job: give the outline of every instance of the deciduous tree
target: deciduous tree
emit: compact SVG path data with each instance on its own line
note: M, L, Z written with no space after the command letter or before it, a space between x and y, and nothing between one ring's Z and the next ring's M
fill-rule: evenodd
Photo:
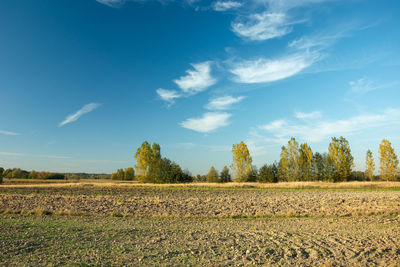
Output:
M282 146L281 150L280 169L280 176L286 181L294 181L299 180L300 176L300 163L299 146L295 139L295 138L292 137L288 142L287 147L283 146Z
M137 151L135 155L136 160L137 164L135 166L136 169L138 174L142 176L147 176L151 162L152 158L152 150L149 143L146 141L144 141L141 146Z
M207 182L212 183L220 182L219 181L219 177L218 173L214 167L212 166L209 171L207 175Z
M333 137L331 142L329 146L329 156L333 163L335 167L335 172L334 181L347 181L350 176L352 172L353 162L353 158L348 141L342 136L338 138Z
M374 170L375 172L375 166L372 153L369 149L366 154L366 164L365 177L366 177L371 181L372 181Z
M124 180L133 180L135 176L135 173L133 168L131 167L127 168L126 168L124 172Z
M313 153L310 147L307 143L305 143L300 145L299 158L299 162L301 173L301 180L305 181L308 180L312 180L311 170L312 164Z
M399 172L398 169L398 164L399 162L396 154L389 141L385 139L383 139L381 143L379 148L380 162L380 174L381 178L388 181L390 180L394 180L396 179Z
M233 159L232 168L235 173L235 177L237 181L244 182L248 179L249 175L252 171L252 159L249 151L246 144L242 141L241 143L234 145L233 146L232 151L233 155Z

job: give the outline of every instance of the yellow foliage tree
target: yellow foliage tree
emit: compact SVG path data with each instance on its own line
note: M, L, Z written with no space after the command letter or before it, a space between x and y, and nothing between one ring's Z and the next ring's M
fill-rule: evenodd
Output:
M311 176L311 172L313 153L311 147L306 143L300 145L300 150L299 163L301 170L302 173L301 174L302 180L310 180L312 175Z
M242 182L247 181L247 179L249 175L252 171L252 159L246 144L242 141L241 143L235 145L234 144L232 149L233 157L233 161L232 168L236 175L236 180Z
M219 182L219 177L218 173L214 167L212 166L209 171L207 175L207 182L210 183L215 183Z
M366 154L366 165L365 176L371 181L372 181L374 170L375 172L375 166L372 153L369 149Z
M292 137L288 142L287 147L283 146L282 147L280 165L280 177L287 181L294 181L299 180L300 176L300 165L299 146L295 139L295 138Z
M137 173L142 176L147 176L152 159L152 150L149 143L147 141L143 142L141 146L137 151L135 155L136 160L137 164L135 166Z
M331 142L329 146L329 156L334 163L335 169L334 181L347 181L351 174L354 160L352 155L348 141L342 136L338 138L333 137Z
M380 162L380 172L381 178L388 181L391 180L395 180L398 174L398 164L399 162L397 156L394 151L389 141L385 139L383 139L381 143L379 148Z

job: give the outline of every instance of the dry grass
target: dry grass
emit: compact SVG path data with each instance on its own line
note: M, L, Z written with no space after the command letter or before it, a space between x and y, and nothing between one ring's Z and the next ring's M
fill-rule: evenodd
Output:
M324 182L291 182L269 183L240 183L236 182L224 183L192 183L170 184L161 184L139 183L135 181L122 181L100 180L65 181L47 181L47 182L40 180L24 180L23 182L16 180L14 181L10 180L4 184L0 185L0 188L15 188L38 187L80 187L84 186L91 187L139 187L144 188L148 187L167 188L216 188L227 189L231 188L236 189L245 188L268 189L366 189L370 188L385 189L400 189L400 182L372 181L365 181L361 182L357 181L336 183Z

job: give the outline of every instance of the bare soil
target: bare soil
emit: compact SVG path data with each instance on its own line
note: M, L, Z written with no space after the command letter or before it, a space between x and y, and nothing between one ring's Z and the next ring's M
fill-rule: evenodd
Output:
M35 209L57 212L67 211L71 213L108 215L112 213L118 213L125 215L147 217L224 217L251 216L262 217L275 216L312 216L316 217L331 216L381 215L400 215L400 191L312 190L235 190L177 189L135 187L131 188L113 187L88 187L68 187L0 188L0 210L25 211Z
M133 266L186 265L206 266L227 265L282 265L371 266L400 266L400 191L386 184L378 190L363 186L352 188L311 188L293 187L269 188L242 186L226 187L194 186L133 186L86 183L71 184L0 186L0 222L0 265L13 266L70 265L129 265Z

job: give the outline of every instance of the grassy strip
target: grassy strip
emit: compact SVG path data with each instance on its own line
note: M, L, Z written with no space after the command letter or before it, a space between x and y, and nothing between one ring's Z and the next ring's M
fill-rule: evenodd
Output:
M53 211L40 209L26 210L13 210L7 209L5 210L0 210L0 214L15 214L26 215L49 216L80 216L103 217L108 217L144 219L153 219L157 220L166 219L198 219L202 220L209 219L213 219L217 220L224 219L261 219L284 218L313 218L317 219L328 218L341 218L354 217L375 216L390 217L390 218L398 216L400 217L400 213L396 212L392 213L382 212L360 212L342 215L311 215L307 214L303 215L299 215L291 213L286 214L266 215L242 215L220 216L186 216L182 217L178 216L141 216L128 214L124 214L116 212L112 212L108 215L95 214L85 213L80 213L69 211Z
M338 188L300 187L287 188L271 187L254 187L250 186L236 187L213 187L191 186L151 186L153 185L145 186L147 185L136 186L132 185L132 186L126 185L128 186L119 186L122 188L139 188L165 190L200 190L231 191L290 191L400 191L400 188L394 187L360 187Z

